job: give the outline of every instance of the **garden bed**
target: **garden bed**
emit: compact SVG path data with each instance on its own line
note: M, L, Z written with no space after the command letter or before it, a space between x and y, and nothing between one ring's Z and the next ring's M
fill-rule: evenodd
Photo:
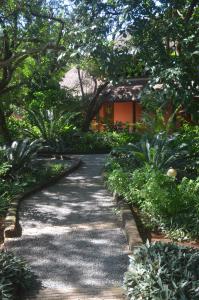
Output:
M173 240L167 237L167 235L163 233L156 231L151 231L143 224L142 219L140 215L139 209L131 205L130 207L132 214L132 219L133 217L135 221L140 235L144 243L145 243L148 241L151 243L156 242L169 243L173 243ZM191 241L185 241L181 242L179 241L175 241L175 243L181 246L187 246L193 248L198 248L199 250L199 241L189 240Z

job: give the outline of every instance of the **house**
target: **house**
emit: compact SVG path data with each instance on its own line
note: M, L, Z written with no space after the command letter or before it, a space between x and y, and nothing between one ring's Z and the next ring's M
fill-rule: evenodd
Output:
M123 126L128 125L131 131L133 128L134 124L140 120L142 114L142 110L140 102L140 94L143 89L147 83L148 79L146 78L136 78L127 81L123 84L119 84L112 87L108 89L104 96L104 100L102 105L97 116L92 125L93 129L103 130L106 126L106 124L113 124Z
M142 111L140 103L140 93L143 89L147 83L148 79L146 78L133 78L135 79L126 80L125 83L119 84L113 86L109 86L103 94L103 103L98 113L94 119L91 125L93 130L102 130L106 129L107 125L113 125L119 124L124 127L127 123L131 131L135 123L140 120ZM68 88L73 91L73 94L80 97L84 95L93 95L101 82L93 77L85 71L72 68L65 75L60 85L64 88Z

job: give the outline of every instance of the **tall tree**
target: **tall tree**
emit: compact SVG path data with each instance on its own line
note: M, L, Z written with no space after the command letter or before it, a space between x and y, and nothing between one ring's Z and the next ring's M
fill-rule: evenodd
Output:
M10 141L9 133L6 124L6 116L5 112L6 104L6 93L7 93L21 86L20 78L17 75L18 70L25 62L27 58L45 55L49 51L63 51L62 37L64 32L65 22L63 18L65 8L55 1L36 0L32 1L24 0L7 0L5 1L1 1L0 8L0 33L1 37L0 44L0 132L4 137L6 141Z
M75 8L75 12L77 15L78 28L84 31L84 38L90 34L91 37L84 48L88 52L96 55L104 53L104 67L109 78L115 75L118 65L121 69L124 64L125 60L118 59L114 52L103 51L101 45L108 44L116 42L119 36L129 37L124 42L123 50L127 53L137 52L137 56L145 66L145 69L150 76L149 89L156 83L162 84L162 90L158 92L150 91L149 95L154 96L154 100L159 105L165 104L169 102L172 103L174 109L181 104L185 110L193 114L198 113L198 101L196 101L199 91L199 74L198 70L199 62L199 0L161 0L157 1L151 0L136 0L132 1L126 0L94 0L90 1L82 0L74 0ZM127 63L133 68L134 61L132 57ZM110 53L113 54L110 59ZM117 73L121 76L121 72Z
M129 50L128 40L121 37L120 31L121 31L124 25L124 20L122 17L122 13L123 7L117 5L116 1L99 1L73 0L72 17L74 39L72 44L73 50L73 57L76 65L88 71L92 75L95 80L100 79L101 83L96 89L94 94L90 96L87 102L86 111L82 129L86 132L89 128L90 123L103 103L103 95L107 87L110 82L117 82L125 78L131 77L136 74L142 74L144 67L140 64L139 66L139 59L132 53ZM82 91L84 95L83 87L81 88ZM80 88L81 86L81 77L80 80Z
M161 1L140 1L136 4L128 4L126 11L126 18L128 23L125 30L132 36L132 42L137 48L146 64L146 67L150 70L151 76L152 86L156 83L164 84L162 90L158 94L157 100L163 103L171 102L174 110L180 103L186 111L196 115L198 104L196 100L199 95L199 71L198 73L199 60L199 1L193 0L185 0L181 1L173 0Z

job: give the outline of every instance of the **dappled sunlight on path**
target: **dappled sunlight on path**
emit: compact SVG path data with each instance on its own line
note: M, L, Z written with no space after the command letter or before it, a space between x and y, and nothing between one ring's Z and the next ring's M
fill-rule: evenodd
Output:
M70 289L75 291L83 289L83 295L87 292L92 294L93 298L107 289L115 288L122 285L123 274L126 270L128 261L126 240L120 228L118 220L114 213L114 207L111 197L104 187L100 176L102 169L105 157L104 155L86 155L81 157L84 163L79 170L50 187L35 194L22 202L20 213L20 220L23 230L21 238L10 240L8 244L18 255L22 255L29 262L33 269L42 281L42 285L47 289L58 290L66 294ZM99 296L99 299L123 299L120 297L106 298ZM76 296L76 300L81 299Z

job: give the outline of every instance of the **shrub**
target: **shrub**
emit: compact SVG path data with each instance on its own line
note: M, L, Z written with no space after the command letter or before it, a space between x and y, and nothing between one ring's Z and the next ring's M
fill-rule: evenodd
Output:
M34 276L30 269L25 262L21 259L8 252L0 252L0 299L5 299L3 300L11 299L15 299L16 294L17 294L22 291L28 290L31 286L34 280Z
M129 142L133 142L133 141L137 140L137 136L133 134L122 133L112 132L91 132L85 133L79 132L79 133L69 137L68 143L67 141L68 147L67 152L74 153L106 153L111 151L114 147L121 146Z
M29 123L26 117L26 115L23 111L24 115L24 116L19 118L14 115L11 115L8 119L8 128L11 135L11 138L14 140L19 140L23 139L27 136L26 132L27 130L31 131L32 130L30 122Z
M27 130L27 133L35 138L41 137L44 141L49 142L55 141L61 137L65 132L70 131L74 128L71 124L72 119L78 114L74 113L70 113L62 112L55 110L47 110L35 109L33 110L29 110L28 113L28 117L31 124L33 128L33 130Z
M159 170L152 168L148 165L130 172L123 169L117 161L111 159L107 165L106 174L105 178L109 189L113 192L116 192L125 198L127 202L139 208L142 221L146 226L153 230L158 230L163 232L173 239L184 240L199 237L199 207L198 203L199 191L199 177L194 180L186 178L183 178L181 182L177 182L174 178L168 177L166 174Z
M32 142L30 142L28 138L24 140L20 141L14 141L11 146L6 148L5 154L6 156L7 162L11 167L11 171L14 172L20 169L21 169L25 168L31 164L33 158L35 158L39 149L41 146L41 142L40 140L36 140Z
M125 275L124 281L124 285L130 300L148 299L149 300L180 300L199 299L199 254L198 250L193 249L186 247L182 247L172 244L164 244L160 243L150 244L148 243L135 250L133 254L130 258L130 265L128 271Z
M129 185L129 175L128 173L123 171L121 168L118 168L114 170L106 175L108 188L113 192L115 192L120 195L123 196L124 196L128 193Z
M191 165L196 168L198 161L197 162L198 155L193 157L191 152L189 150L189 146L185 143L178 143L176 140L178 139L178 135L175 135L168 137L165 131L161 133L157 134L151 139L146 136L142 137L139 142L133 144L129 144L119 148L114 149L111 154L116 157L120 158L125 158L128 162L130 167L140 167L148 163L152 168L156 168L164 170L172 166L178 170L179 175L185 175L185 170L187 165Z

